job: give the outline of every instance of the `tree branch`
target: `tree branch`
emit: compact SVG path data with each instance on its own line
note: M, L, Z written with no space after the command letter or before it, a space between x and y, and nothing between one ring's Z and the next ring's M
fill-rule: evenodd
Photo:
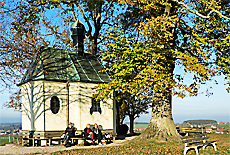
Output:
M210 18L210 15L215 12L216 13L223 18L228 19L226 20L230 20L230 18L226 16L225 16L218 11L219 10L212 9L212 11L205 16L206 15L203 15L200 13L190 8L189 7L189 6L182 2L180 2L177 0L171 0L179 4L184 6L188 11L194 14L195 14L200 17L203 18L207 19Z
M77 19L75 15L74 8L74 4L72 4L72 12L74 20L77 21Z
M89 29L86 33L89 38L92 38L91 34L92 30L92 29L91 25L89 21L85 16L83 11L77 2L76 4L79 9L81 13L89 28Z

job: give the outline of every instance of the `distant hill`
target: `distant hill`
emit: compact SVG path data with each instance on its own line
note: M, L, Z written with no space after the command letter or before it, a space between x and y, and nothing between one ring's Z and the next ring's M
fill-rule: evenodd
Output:
M136 124L150 124L147 122L133 122Z
M203 124L201 125L210 124L217 124L217 121L213 120L189 120L185 121L181 124L189 124L187 123L191 124L196 125L200 125Z
M0 123L0 127L3 126L18 125L22 124L20 123L22 122L17 122L13 123Z
M22 124L20 123L2 123L0 127L0 131L1 130L7 131L10 130L11 133L15 131L16 130L21 130L22 126Z

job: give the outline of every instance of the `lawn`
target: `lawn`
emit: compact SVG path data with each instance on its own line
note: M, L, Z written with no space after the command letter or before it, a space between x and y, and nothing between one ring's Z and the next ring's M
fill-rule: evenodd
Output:
M12 142L9 142L9 136L10 135L1 135L0 138L0 146L4 146L5 144L12 143L13 141L13 136L10 137L12 139L10 141Z
M147 128L148 124L134 124L134 128Z
M151 140L145 140L143 141L139 141L131 142L127 144L121 146L105 147L98 148L84 149L69 150L65 151L50 153L53 155L58 155L63 154L61 155L78 154L84 154L88 155L99 154L161 154L159 155L166 154L168 155L173 154L171 155L178 154L183 154L184 146L185 145L181 142L156 143L158 142ZM221 154L223 155L230 154L230 135L224 134L209 134L210 140L217 140L217 151L214 151L213 146L209 146L204 150L203 151L201 147L199 150L200 155L204 154ZM187 152L187 154L195 154L195 151L192 149Z

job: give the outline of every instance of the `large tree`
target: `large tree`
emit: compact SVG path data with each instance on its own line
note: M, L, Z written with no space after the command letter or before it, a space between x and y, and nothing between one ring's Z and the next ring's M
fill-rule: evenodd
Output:
M229 57L230 53L229 46L230 48L230 14L229 16L230 5L227 0L222 1L216 0L209 1L201 0L196 1L174 0L150 0L152 1L141 0L137 1L133 0L124 1L120 0L120 3L126 3L136 9L130 9L131 12L126 17L131 18L141 14L143 15L140 22L136 20L131 21L132 28L128 28L140 34L135 37L130 37L126 32L121 25L115 25L105 38L109 38L109 42L106 49L101 53L104 55L103 60L112 59L111 68L106 70L114 73L112 82L107 85L98 85L98 98L108 97L113 90L127 92L131 94L139 95L143 98L149 98L143 92L138 90L145 90L147 94L153 88L149 86L154 84L153 95L150 97L153 99L151 117L150 123L145 131L141 134L139 138L154 138L160 141L180 140L179 135L176 130L173 122L171 110L172 102L172 94L182 98L186 96L197 96L200 85L213 79L213 77L223 75L228 85L227 90L229 93L229 87L230 73L229 71L230 61ZM193 73L192 83L183 83L185 73ZM185 72L179 73L174 72L175 66L179 67ZM137 69L139 73L132 74ZM126 78L132 76L132 79Z

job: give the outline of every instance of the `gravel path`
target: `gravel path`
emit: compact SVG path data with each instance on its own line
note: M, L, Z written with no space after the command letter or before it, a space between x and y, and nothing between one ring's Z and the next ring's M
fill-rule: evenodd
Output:
M12 144L8 144L5 146L0 146L0 155L6 155L6 154L11 155L15 154L18 155L23 154L36 153L45 154L53 152L65 150L78 149L92 148L103 147L108 147L112 146L123 145L123 143L134 138L134 136L132 137L126 137L125 139L121 140L117 140L113 143L105 145L86 146L74 146L66 148L65 146L55 146L37 147L31 147L19 146Z

